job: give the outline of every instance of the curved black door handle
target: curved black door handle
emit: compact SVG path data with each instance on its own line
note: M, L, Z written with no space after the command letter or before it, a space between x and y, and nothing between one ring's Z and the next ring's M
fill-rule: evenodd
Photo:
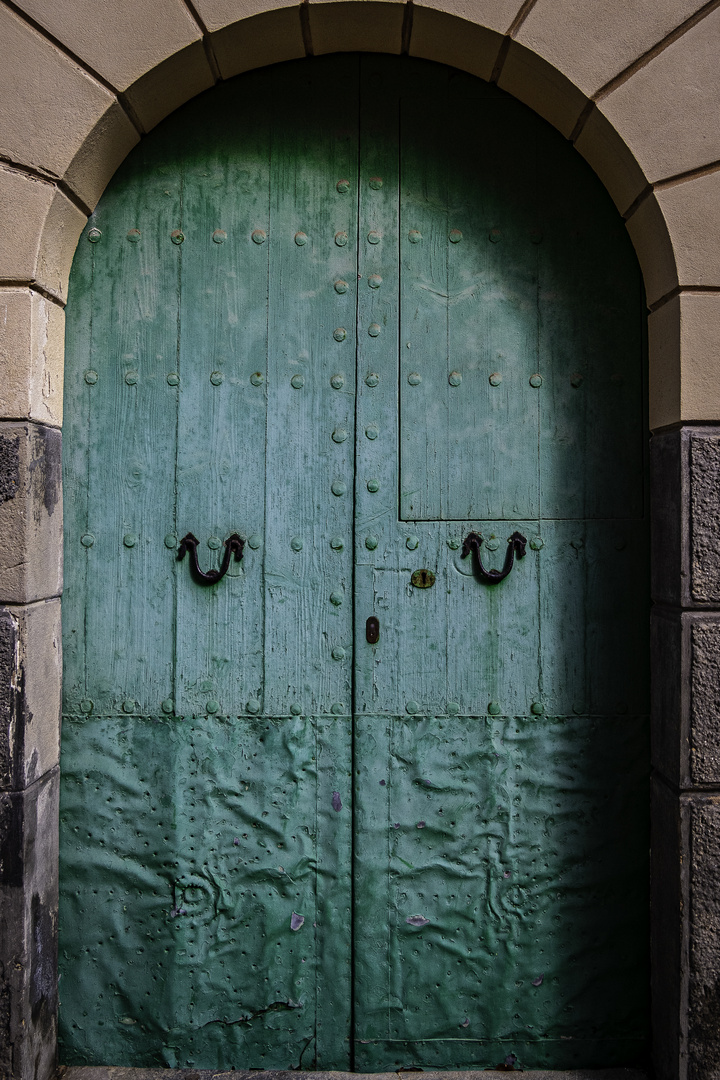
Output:
M237 562L242 560L243 556L244 540L235 532L224 541L225 551L220 569L203 572L200 568L198 563L197 548L199 541L192 533L188 533L181 541L178 554L178 561L182 560L187 552L190 551L191 567L191 572L198 582L206 585L213 584L221 580L228 570L233 553Z
M463 542L461 557L466 558L471 552L475 553L481 576L489 584L496 584L508 576L512 568L515 554L520 558L525 557L527 539L516 530L508 540L508 546L502 571L494 570L488 570L483 566L480 549L482 541L482 536L475 532L470 532Z

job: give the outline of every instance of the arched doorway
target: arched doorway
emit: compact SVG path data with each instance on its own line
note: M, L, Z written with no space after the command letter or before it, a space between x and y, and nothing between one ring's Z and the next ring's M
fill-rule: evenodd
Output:
M86 228L72 272L67 363L65 680L61 990L65 1061L222 1067L465 1068L517 1062L528 1068L629 1064L645 1051L647 994L647 613L642 294L639 271L620 220L594 176L560 136L502 91L447 68L396 58L342 56L266 69L213 90L172 116L127 159ZM217 583L202 582L178 556L186 533L198 537L202 571L236 532L244 551ZM480 569L507 565L516 560L501 582Z

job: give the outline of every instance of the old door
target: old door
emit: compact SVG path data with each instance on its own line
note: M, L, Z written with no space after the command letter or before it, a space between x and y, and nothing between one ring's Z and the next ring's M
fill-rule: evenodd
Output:
M256 1068L538 1067L629 1065L642 1054L646 1035L646 580L641 279L621 222L590 170L556 132L496 88L440 66L393 58L341 56L287 65L235 79L178 111L134 151L105 194L78 245L68 307L61 951L62 1059L67 1063ZM201 572L218 567L233 533L244 545L220 581L202 582L179 543L193 533Z

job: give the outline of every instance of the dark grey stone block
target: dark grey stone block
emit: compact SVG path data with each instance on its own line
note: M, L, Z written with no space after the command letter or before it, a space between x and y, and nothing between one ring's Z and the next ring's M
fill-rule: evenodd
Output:
M56 1066L57 1010L58 811L59 776L57 767L23 792L0 793L0 975L0 1078L45 1078L51 1076Z
M720 1075L720 796L692 796L687 799L686 806L690 816L689 901L687 918L689 922L688 1080L706 1080Z

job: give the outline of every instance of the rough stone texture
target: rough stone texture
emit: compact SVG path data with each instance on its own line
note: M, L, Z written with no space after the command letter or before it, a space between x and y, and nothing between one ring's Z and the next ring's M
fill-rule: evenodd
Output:
M716 9L638 70L600 102L598 107L630 147L640 167L651 183L720 160L720 127L716 122L720 101L720 80L717 59L717 46L720 33L720 10Z
M720 434L689 434L690 496L690 527L691 531L690 564L692 599L699 603L720 604Z
M124 91L150 70L201 37L200 31L181 0L153 0L152 5L145 0L64 0L60 3L49 3L45 0L19 0L18 6L118 90Z
M692 797L686 803L691 817L690 836L691 847L689 873L689 981L688 1036L688 1080L706 1080L720 1075L720 796Z
M516 42L512 41L497 84L526 104L561 131L566 137L570 136L588 99L560 71L549 64L539 56Z
M58 430L40 424L0 422L0 603L27 603L60 595L62 582L62 502L61 479L61 436Z
M426 7L415 5L409 51L411 55L456 66L487 81L491 76L503 39L501 34L452 15Z
M519 29L517 39L560 70L587 96L591 96L703 6L706 0L636 0L631 5L624 0L605 0L601 3L588 4L586 0L558 0L552 3L536 3Z
M230 78L236 74L272 63L304 57L305 51L298 7L278 9L244 19L211 35L211 43L223 78Z
M113 95L3 4L0 8L0 39L3 44L0 72L0 152L15 162L23 163L57 177L62 177L86 136L115 101Z
M589 114L574 144L579 153L585 158L603 183L621 214L625 214L634 202L647 186L648 181L632 150L599 109L595 106Z
M686 1080L685 1062L687 1050L687 939L686 935L687 889L687 870L680 859L687 854L687 837L683 843L681 824L681 803L677 795L656 779L652 783L651 837L651 1003L653 1038L653 1061L655 1080Z
M127 89L125 96L146 132L150 130L167 115L198 94L212 86L215 80L201 41L195 41L150 70Z
M707 617L697 616L688 618L690 637L690 778L693 783L720 785L720 617Z
M426 7L450 14L501 34L507 34L522 5L522 0L414 0L415 17L419 8ZM438 42L438 46L442 48L442 43Z
M404 4L371 0L342 0L338 2L329 1L311 3L308 9L313 48L316 55L340 51L387 52L399 54L402 46L402 31L404 12Z
M60 601L54 600L16 608L0 608L0 791L18 791L29 786L58 764L60 727L61 649Z
M263 12L287 6L287 0L195 0L194 6L207 29L211 34Z
M140 136L136 128L119 104L115 103L103 115L95 126L87 135L69 165L63 178L68 186L90 210L94 209L105 187L130 150L139 142Z
M52 1075L56 1064L57 992L58 816L59 776L57 767L23 792L0 793L0 955L3 961L0 971L0 1078L21 1077L25 1080L45 1080Z
M0 368L2 375L0 382L0 419L29 419L55 426L62 423L63 381L64 313L60 307L34 291L26 288L16 289L0 289Z
M211 1080L216 1077L226 1080L297 1080L297 1072L278 1070L227 1071L113 1067L74 1066L61 1068L58 1080ZM644 1071L635 1069L609 1068L611 1069L553 1071L529 1070L522 1072L523 1080L648 1080ZM403 1070L402 1074L396 1073L353 1073L334 1071L317 1072L302 1070L302 1080L397 1080L400 1075L411 1076L415 1070ZM444 1071L440 1072L417 1070L417 1076L425 1080L500 1080L506 1073L489 1069L481 1071Z

